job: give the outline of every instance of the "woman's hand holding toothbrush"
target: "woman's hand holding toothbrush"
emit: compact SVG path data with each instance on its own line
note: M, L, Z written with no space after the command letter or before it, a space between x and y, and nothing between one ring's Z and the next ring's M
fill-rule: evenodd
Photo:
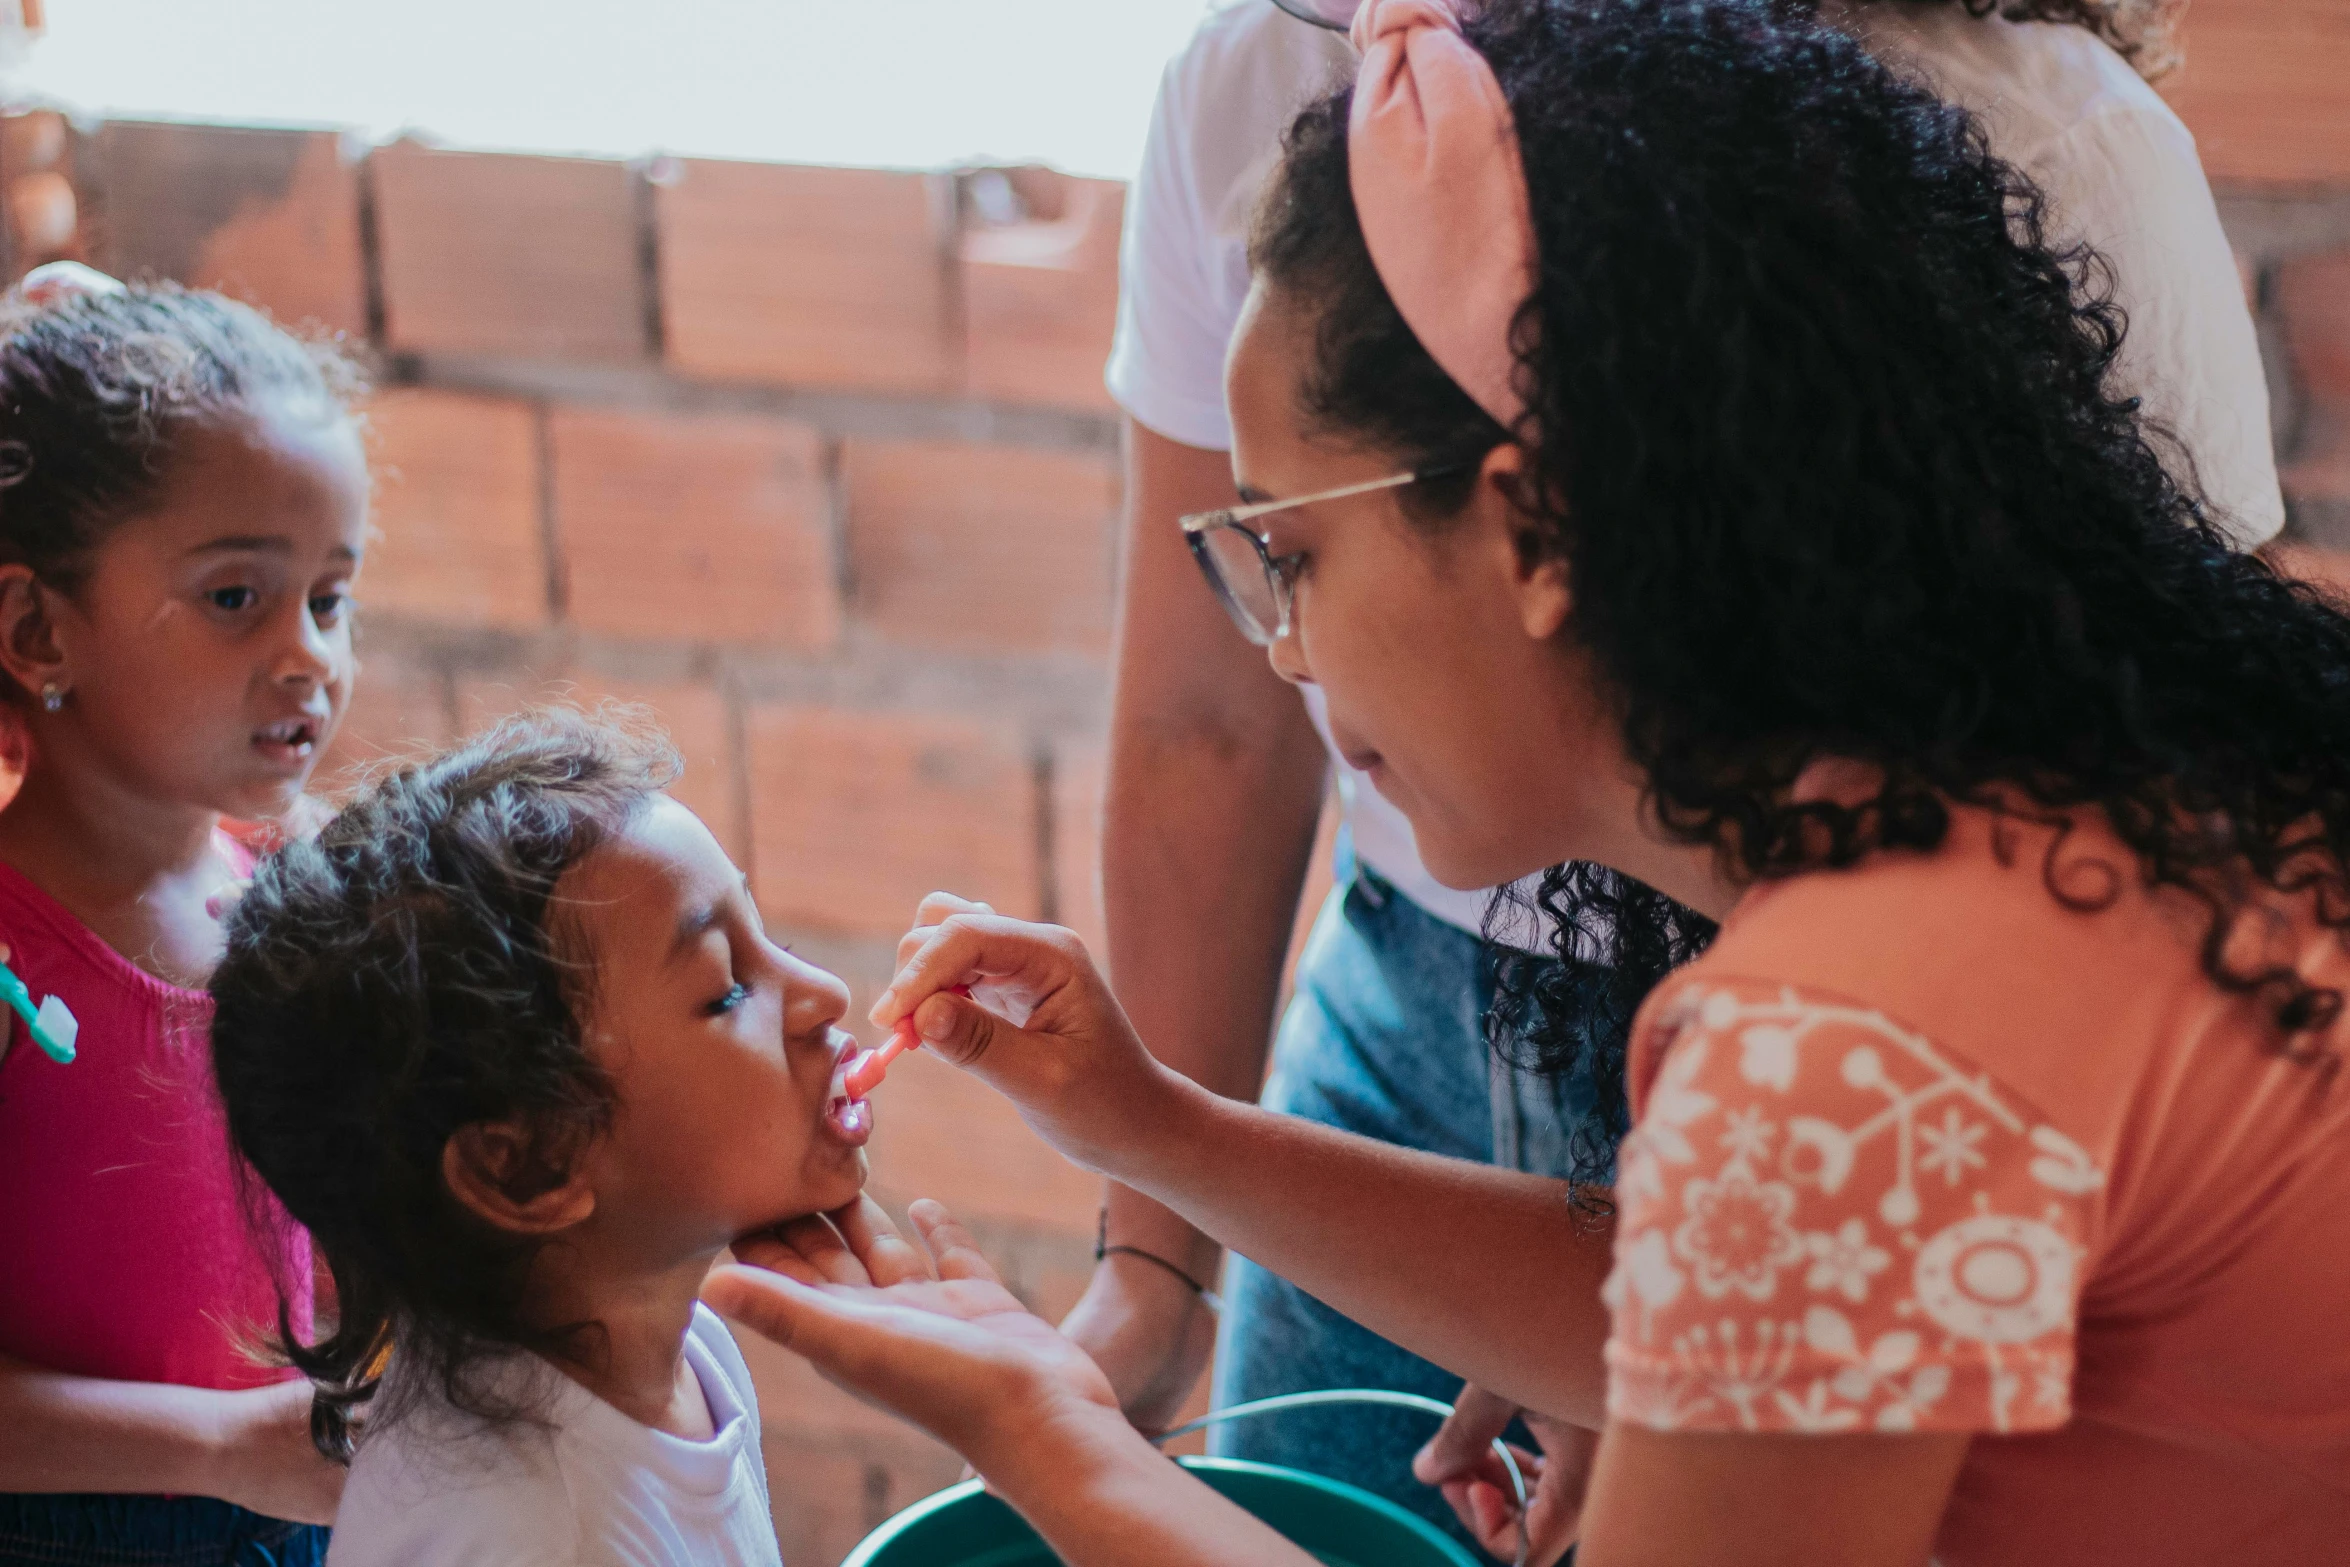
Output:
M873 1005L871 1021L888 1028L910 1019L921 1042L1007 1096L1032 1128L1070 1160L1098 1172L1115 1175L1147 1157L1173 1125L1172 1109L1187 1097L1205 1092L1151 1058L1077 936L1066 929L1009 919L979 903L936 892L920 904L916 926L899 942L899 974Z

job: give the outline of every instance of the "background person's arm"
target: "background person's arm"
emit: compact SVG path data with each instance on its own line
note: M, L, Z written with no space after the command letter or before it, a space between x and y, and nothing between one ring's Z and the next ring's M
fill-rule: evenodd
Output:
M1180 444L1127 421L1124 537L1102 862L1109 964L1128 1012L1163 1062L1223 1096L1253 1100L1262 1079L1283 967L1325 789L1327 757L1296 693L1233 628L1189 557L1176 518L1235 502L1229 454ZM1207 1363L1215 1325L1200 1299L1166 1272L1132 1257L1108 1258L1063 1326L1107 1371L1129 1416L1148 1429L1169 1423ZM1168 1259L1202 1281L1213 1279L1221 1249L1168 1208L1114 1183L1107 1194L1109 1238Z

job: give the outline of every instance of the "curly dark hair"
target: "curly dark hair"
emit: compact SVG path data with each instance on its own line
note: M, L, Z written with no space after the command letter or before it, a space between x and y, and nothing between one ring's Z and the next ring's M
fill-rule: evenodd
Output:
M60 591L74 591L104 533L152 499L167 476L174 442L188 427L251 418L263 405L314 409L322 416L348 416L366 387L362 369L337 341L296 337L247 304L170 283L135 283L110 293L73 293L41 304L14 293L0 300L0 563L24 564Z
M438 758L392 772L354 799L312 841L290 844L262 862L227 922L227 951L211 979L213 1067L236 1151L313 1240L335 1283L336 1319L315 1341L302 1341L283 1302L277 1331L283 1353L315 1383L312 1430L322 1453L348 1461L352 1411L393 1390L369 1418L398 1418L400 1401L433 1389L455 1407L494 1421L528 1416L475 1371L507 1348L561 1350L582 1330L533 1327L521 1313L524 1279L538 1244L479 1220L446 1188L442 1149L463 1126L520 1119L532 1138L519 1197L558 1185L571 1157L609 1122L612 1089L586 1048L581 1024L592 976L550 903L557 879L637 815L679 770L667 744L560 708L514 718ZM384 1383L384 1352L395 1345L401 1373Z
M2051 249L2036 189L1992 154L1976 122L1873 61L1851 38L1766 0L1496 0L1466 31L1492 65L1517 121L1539 250L1538 283L1513 325L1524 422L1503 430L1432 362L1393 307L1366 253L1347 184L1347 92L1309 106L1293 124L1251 246L1261 280L1315 321L1301 411L1318 431L1422 469L1451 467L1513 439L1527 452L1540 546L1565 564L1577 591L1569 629L1609 685L1660 822L1746 880L1851 863L1876 847L1933 848L1945 838L1951 801L2006 805L2049 820L2100 808L2154 883L2187 889L2212 916L2200 959L2217 984L2270 1001L2281 1049L2305 1055L2342 1000L2281 967L2232 968L2226 941L2251 880L2317 898L2327 925L2350 924L2350 617L2225 542L2109 379L2125 325L2094 255ZM1506 960L1494 1042L1555 1070L1596 1048L1620 1133L1623 1029L1641 993L1709 937L1705 922L1610 871L1571 865L1544 873L1536 901L1561 917L1559 954L1602 953L1616 977L1595 991L1561 968ZM1788 801L1797 774L1824 755L1876 764L1883 789L1859 808ZM1405 492L1414 525L1441 530L1474 474Z

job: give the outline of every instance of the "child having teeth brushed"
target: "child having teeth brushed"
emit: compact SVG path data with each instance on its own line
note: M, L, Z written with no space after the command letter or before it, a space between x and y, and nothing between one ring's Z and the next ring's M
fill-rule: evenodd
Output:
M519 717L442 756L384 778L306 842L269 857L228 919L228 951L213 979L215 1067L236 1147L310 1234L332 1273L342 1314L328 1333L285 1332L281 1348L313 1382L319 1447L350 1468L329 1565L777 1563L752 1382L726 1328L696 1298L720 1254L811 1215L861 1244L883 1220L862 1193L871 1106L845 1089L847 987L768 939L742 874L693 814L662 792L678 769L669 749L606 720L555 710Z

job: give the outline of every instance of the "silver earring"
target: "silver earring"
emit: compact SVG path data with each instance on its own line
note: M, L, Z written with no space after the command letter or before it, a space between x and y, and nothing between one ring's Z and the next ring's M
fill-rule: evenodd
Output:
M41 694L43 709L50 713L56 713L62 710L67 692L65 688L55 681L44 683Z

